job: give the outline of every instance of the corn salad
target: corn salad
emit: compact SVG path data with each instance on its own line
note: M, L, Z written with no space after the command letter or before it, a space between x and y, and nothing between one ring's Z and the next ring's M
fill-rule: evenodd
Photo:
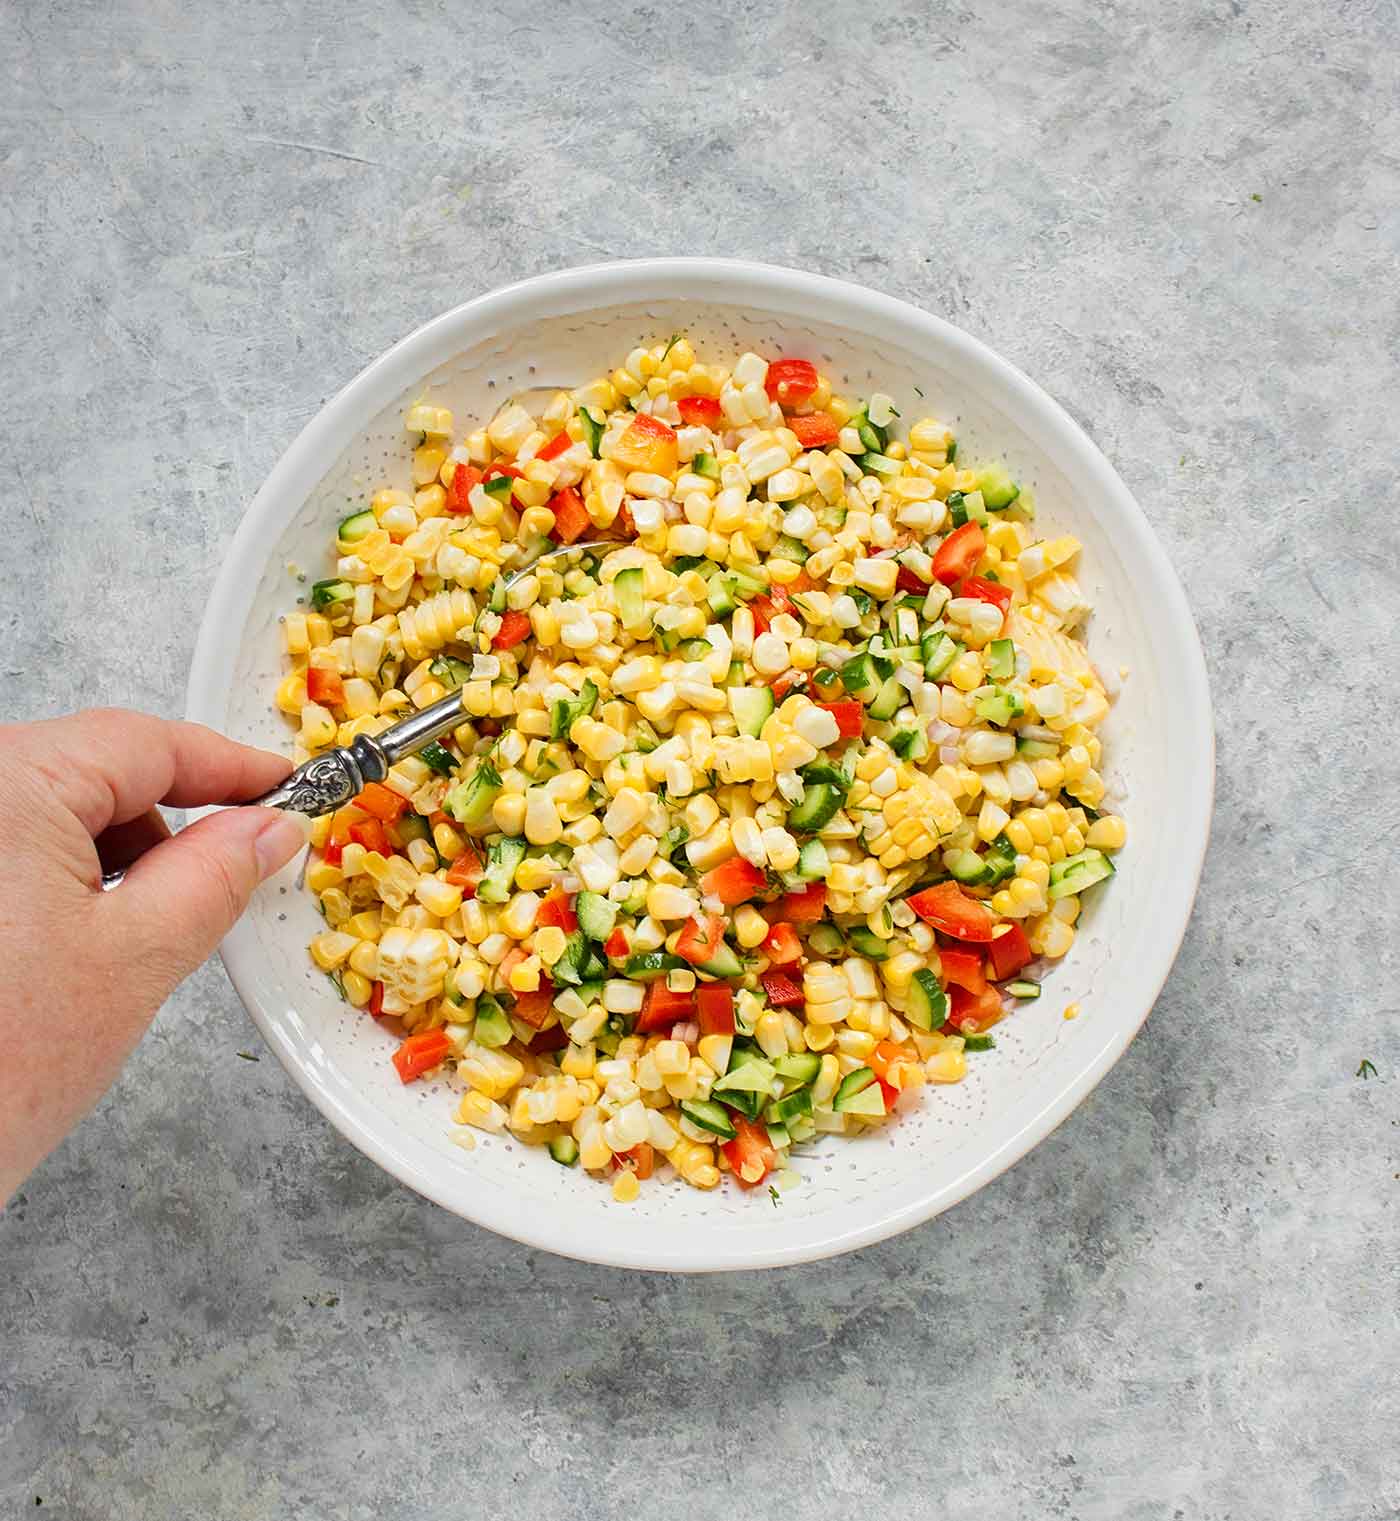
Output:
M307 880L327 924L309 952L347 1000L394 1034L400 1079L455 1072L457 1123L513 1137L609 1181L622 1202L663 1162L694 1188L788 1180L793 1147L882 1124L925 1083L958 1083L1011 1006L1040 992L1028 973L1070 951L1083 891L1111 875L1126 824L1106 810L1099 729L1110 700L1077 632L1090 608L1075 574L1076 539L1036 537L1030 499L998 464L969 469L948 426L924 416L903 433L892 398L845 399L807 360L743 354L731 367L701 362L680 335L533 412L516 400L462 436L451 413L425 402L408 409L413 489L381 489L339 525L335 570L282 625L289 666L274 700L295 725L298 761L461 691L461 726L316 826ZM602 538L607 546L532 565L543 550Z

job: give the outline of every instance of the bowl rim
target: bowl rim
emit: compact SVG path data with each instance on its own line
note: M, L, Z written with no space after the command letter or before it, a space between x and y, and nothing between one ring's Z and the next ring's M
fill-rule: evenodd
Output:
M444 361L433 353L463 325L491 314L509 321L536 300L584 295L593 308L646 298L673 299L725 280L746 281L756 305L769 293L861 308L935 336L946 352L972 361L1005 387L1005 410L1050 430L1067 458L1060 465L1072 479L1089 478L1110 507L1116 526L1153 570L1153 592L1176 639L1172 667L1183 703L1173 720L1193 735L1191 793L1200 803L1190 818L1178 820L1178 889L1173 902L1160 906L1153 954L1136 972L1141 1008L1066 1083L1044 1096L1008 1138L949 1182L933 1185L915 1201L835 1233L817 1216L793 1220L790 1241L766 1248L714 1242L704 1250L662 1238L643 1249L604 1233L586 1242L559 1240L545 1212L510 1211L488 1195L466 1205L366 1127L312 1076L253 976L257 958L251 928L241 921L223 942L221 956L231 981L263 1037L306 1096L342 1135L399 1181L450 1211L524 1245L602 1265L648 1270L702 1272L758 1269L812 1261L877 1243L942 1213L1000 1175L1058 1127L1116 1064L1153 1008L1179 951L1195 902L1209 838L1215 782L1215 740L1205 659L1196 626L1180 580L1141 508L1099 448L1054 398L980 339L909 302L853 283L778 265L727 258L681 257L596 262L536 276L479 295L430 319L375 358L319 408L282 454L242 517L225 555L201 621L187 686L186 715L192 721L222 726L234 640L229 631L243 629L256 594L257 578L246 571L284 524L283 505L311 464L339 454L338 435L390 403L406 387L400 373L411 359L422 376ZM670 289L650 292L647 281L664 282Z

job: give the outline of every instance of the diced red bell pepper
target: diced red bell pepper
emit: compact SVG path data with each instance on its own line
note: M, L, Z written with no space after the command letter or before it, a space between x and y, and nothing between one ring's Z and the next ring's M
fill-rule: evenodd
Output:
M611 959L619 959L624 958L630 953L630 945L625 930L619 925L609 935L604 945L604 954Z
M667 985L665 977L661 977L649 984L643 1008L638 1017L634 1033L647 1034L670 1029L674 1024L690 1017L695 1007L694 992L673 992Z
M375 817L357 821L349 826L350 840L360 845L367 851L374 852L386 857L394 853L392 844L383 823Z
M785 965L799 962L802 952L801 943L796 932L790 923L779 922L772 925L762 944L762 948L769 961L776 965Z
M582 497L574 487L566 487L553 494L547 504L548 510L554 514L555 522L550 536L560 543L573 544L589 529L591 522Z
M837 721L839 738L859 738L862 734L865 709L856 698L829 703L820 703L816 705L829 713Z
M877 1082L880 1090L886 1113L892 1113L900 1095L901 1090L882 1078L877 1077Z
M828 890L825 882L814 882L803 888L786 893L778 905L778 918L793 923L812 923L821 919L825 910Z
M536 918L536 928L555 927L562 928L567 935L573 933L578 927L577 915L574 910L574 897L557 888L540 905Z
M518 480L525 479L524 471L513 464L496 462L486 467L483 476L483 481L488 482L496 478L505 477Z
M700 880L702 894L716 897L728 908L750 900L766 886L766 874L741 856L736 856L707 872Z
M975 575L966 577L957 588L957 596L985 601L996 606L1005 614L1010 607L1012 596L1010 588L998 582Z
M677 406L683 422L689 426L704 426L712 428L719 426L722 420L722 410L718 400L712 397L690 396L678 399Z
M989 986L979 995L955 985L948 990L949 1008L947 1023L953 1030L964 1035L981 1033L999 1021L1004 1015L1002 1000L995 988Z
M463 888L463 899L470 899L475 897L476 888L485 871L485 866L480 856L472 846L468 845L449 865L445 879L447 883Z
M342 863L344 842L333 837L328 839L322 849L322 858L327 864L339 867Z
M376 782L369 782L353 800L354 805L366 813L386 823L394 822L409 809L409 800L395 790Z
M776 617L790 610L791 605L785 596L776 592L772 594L761 594L751 599L747 605L754 620L755 635L767 632Z
M474 466L466 463L459 463L453 473L447 493L446 508L449 513L455 515L466 515L471 513L470 496L471 490L483 481L483 472Z
M491 640L492 648L496 650L512 649L524 642L531 635L531 623L528 614L522 611L511 610L501 615L500 627Z
M775 1008L792 1007L800 1006L805 1002L802 988L784 973L773 971L765 971L759 975L770 1005Z
M702 1035L731 1035L735 1032L734 993L732 987L725 983L706 983L697 987L695 994L698 1024Z
M545 461L550 461L567 451L573 441L568 435L567 430L562 429L537 453L536 458Z
M385 991L384 982L375 980L372 984L371 995L367 1005L367 1012L377 1019L382 1016Z
M827 448L837 442L840 428L834 417L826 413L815 413L810 415L789 417L786 425L794 432L804 449Z
M1034 953L1021 926L1013 921L1009 921L1009 927L997 935L987 944L996 980L1003 980L1013 977L1034 959Z
M885 1040L878 1043L874 1050L866 1059L867 1063L885 1085L891 1088L897 1093L901 1089L897 1069L900 1064L913 1060L892 1041Z
M980 525L974 521L968 521L943 540L933 557L932 566L934 578L940 582L950 586L971 574L986 551L986 541Z
M793 691L803 689L807 684L807 677L805 672L789 670L775 680L772 685L775 702L780 703Z
M556 990L547 979L542 979L540 988L535 991L515 993L515 1002L510 1011L512 1015L537 1030L543 1027L551 1010Z
M394 1052L392 1059L402 1083L407 1084L438 1065L447 1057L451 1048L449 1040L444 1030L440 1028L408 1036Z
M988 986L981 956L977 952L944 948L939 953L944 985L957 985L974 994L980 994Z
M570 1044L568 1034L563 1025L558 1023L540 1031L531 1038L527 1049L534 1054L543 1054L564 1049Z
M938 930L956 939L977 943L991 941L997 920L985 905L969 896L954 882L942 882L907 898L908 904L919 916Z
M613 446L613 460L624 470L669 475L674 474L678 461L678 447L675 432L660 420L646 413L638 413L621 437Z
M683 928L676 944L675 954L694 965L709 961L716 955L723 940L724 922L717 916L691 917Z
M734 1115L733 1121L736 1132L735 1138L723 1144L721 1149L736 1179L742 1187L749 1188L760 1186L767 1174L778 1165L778 1154L772 1145L765 1126L740 1115Z
M650 1178L653 1174L655 1154L653 1146L647 1142L643 1142L628 1151L615 1154L612 1160L613 1167L619 1171L632 1171L640 1181Z
M926 594L931 584L919 576L911 569L901 563L897 574L896 588L901 591L916 594Z
M308 698L313 702L334 707L342 705L345 700L344 684L340 672L321 666L313 665L307 668L306 677Z
M769 363L765 380L765 389L769 397L784 408L792 408L804 404L818 388L819 376L815 366L808 361L800 359L782 358Z

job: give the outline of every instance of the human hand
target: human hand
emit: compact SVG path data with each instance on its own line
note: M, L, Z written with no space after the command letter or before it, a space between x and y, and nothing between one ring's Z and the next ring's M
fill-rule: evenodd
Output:
M201 726L116 710L99 710L50 721L0 726L0 964L8 983L0 1020L0 1203L9 1198L25 1177L104 1094L157 1010L179 981L205 960L242 912L258 883L288 861L307 838L304 819L263 808L232 809L205 817L172 837L154 806L184 807L254 798L276 784L290 769L287 759L230 741ZM101 873L125 866L128 873L118 889L101 892Z

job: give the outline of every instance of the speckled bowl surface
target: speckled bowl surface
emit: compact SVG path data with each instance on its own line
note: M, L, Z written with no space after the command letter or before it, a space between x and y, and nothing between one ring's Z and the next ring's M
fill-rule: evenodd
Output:
M1041 527L1075 533L1084 543L1081 577L1094 602L1088 647L1102 670L1129 672L1104 734L1107 774L1131 826L1116 880L1090 894L1076 945L1047 981L1045 994L997 1028L998 1050L975 1059L963 1085L925 1088L897 1120L860 1139L824 1138L797 1161L802 1183L785 1191L779 1208L730 1186L702 1194L678 1182L644 1188L640 1201L620 1207L605 1186L505 1137L481 1136L470 1152L452 1141L454 1097L446 1081L401 1086L389 1062L392 1038L339 999L304 950L322 922L289 868L263 888L222 949L235 986L267 1041L310 1099L354 1144L405 1183L452 1211L526 1244L599 1263L666 1271L726 1271L807 1261L865 1245L927 1220L993 1179L1060 1123L1113 1065L1146 1017L1171 966L1188 919L1206 846L1213 782L1213 736L1204 663L1184 593L1142 513L1105 459L1055 401L971 336L903 302L847 284L776 267L682 258L576 268L509 287L446 312L389 350L326 404L279 461L240 525L207 607L191 672L188 715L245 741L285 750L291 735L270 702L281 664L277 619L307 591L287 567L329 574L335 522L380 484L409 485L409 448L401 413L420 396L452 408L461 425L526 387L581 384L635 346L684 330L702 356L735 356L743 350L812 357L844 393L890 392L906 419L930 412L956 428L962 459L1001 458L1035 493Z

